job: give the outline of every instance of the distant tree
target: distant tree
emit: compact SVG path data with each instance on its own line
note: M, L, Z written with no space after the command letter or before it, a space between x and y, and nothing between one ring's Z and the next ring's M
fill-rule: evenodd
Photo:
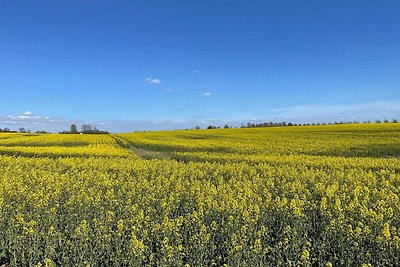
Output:
M79 133L78 132L76 124L71 124L70 128L70 132L73 134Z
M202 128L200 126L196 126L195 128L196 130L200 130Z
M376 120L375 123L381 123L381 121L380 120Z
M8 128L4 128L3 131L5 132L9 132L12 131Z
M83 124L81 127L81 131L85 133L85 132L89 132L92 131L92 126L89 124Z
M26 132L25 128L21 127L19 129L20 134L21 133L26 133Z
M229 129L231 127L229 125L225 125L224 128L225 129Z
M393 118L392 123L398 123L398 122L395 118L394 120Z
M389 123L389 120L385 119L384 122L385 123Z

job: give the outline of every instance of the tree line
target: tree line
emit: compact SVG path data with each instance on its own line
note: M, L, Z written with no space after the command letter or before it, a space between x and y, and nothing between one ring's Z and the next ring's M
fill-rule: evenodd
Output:
M78 131L77 125L76 124L72 124L69 131L63 131L59 133L64 134L109 134L109 132L107 131L103 131L96 128L96 126L93 126L89 124L83 124L81 127L81 131Z
M69 131L63 131L59 133L64 134L109 134L109 132L107 131L103 131L96 128L96 127L89 124L83 124L81 127L81 131L78 131L77 125L76 124L72 124ZM17 130L13 130L9 128L0 128L0 132L5 133L33 133L42 134L49 133L49 132L42 130L40 130L33 132L31 130L21 127Z
M0 132L7 133L32 133L31 130L23 128L24 127L20 127L18 130L18 131L10 129L11 128L0 128ZM47 131L39 130L37 131L33 132L35 133L48 133Z
M398 123L398 119L393 119L390 121L386 119L382 120L384 121L378 120L374 121L374 122L369 120L361 122L357 121L345 121L322 123L296 123L288 122L288 123L284 121L282 122L273 122L253 123L241 124L240 128L248 128L269 127L276 127L297 126L310 126L329 125L350 124L358 124L362 123L366 124L371 123ZM239 128L237 127L230 126L228 125L224 125L224 127L210 125L205 129L218 129L225 128L223 129L235 128ZM201 127L196 125L195 129L201 129Z

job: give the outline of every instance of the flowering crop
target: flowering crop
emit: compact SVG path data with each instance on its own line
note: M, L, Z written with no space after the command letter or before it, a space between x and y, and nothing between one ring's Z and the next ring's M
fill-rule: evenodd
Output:
M397 123L376 125L347 125L253 129L205 130L120 134L115 135L38 135L0 134L0 264L7 263L12 266L397 266L400 260L400 127ZM168 158L142 159L132 152L132 147L167 153Z

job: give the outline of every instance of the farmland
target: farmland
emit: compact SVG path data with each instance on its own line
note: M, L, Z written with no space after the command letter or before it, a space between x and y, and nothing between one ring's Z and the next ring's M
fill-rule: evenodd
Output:
M338 125L244 129L226 129L131 133L112 135L0 134L0 263L12 266L356 266L396 266L400 260L400 123L381 124Z

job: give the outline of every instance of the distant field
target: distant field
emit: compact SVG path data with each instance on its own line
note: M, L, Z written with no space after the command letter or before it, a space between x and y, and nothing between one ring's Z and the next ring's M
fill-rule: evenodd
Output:
M133 133L113 135L0 134L0 265L19 266L283 266L399 266L400 258L400 123L293 127L178 131Z

